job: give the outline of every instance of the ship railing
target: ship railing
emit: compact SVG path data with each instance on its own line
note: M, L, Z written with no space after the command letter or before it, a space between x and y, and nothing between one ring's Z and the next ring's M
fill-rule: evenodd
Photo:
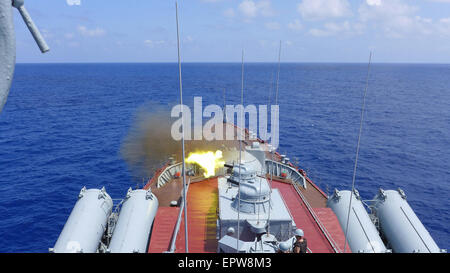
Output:
M306 179L299 171L287 164L272 160L268 159L266 159L266 169L268 174L277 175L275 176L280 176L283 169L288 171L289 177L293 182L300 183L299 179L300 180L301 180L302 187L306 189L307 186Z
M296 183L293 183L293 185L303 202L306 206L308 210L323 233L333 249L336 253L341 253L342 251L339 247L335 240L333 239L331 235L322 223L317 215L304 196Z
M170 182L175 178L177 178L176 174L179 173L181 178L182 166L182 162L177 162L179 163L170 164L166 165L156 177L157 181L157 188L161 187ZM188 174L192 172L194 174L198 173L198 166L197 168L195 164L186 164L186 173Z
M181 172L182 164L182 162L167 166L159 175L157 179L157 186L158 188L161 187L172 180L176 172Z

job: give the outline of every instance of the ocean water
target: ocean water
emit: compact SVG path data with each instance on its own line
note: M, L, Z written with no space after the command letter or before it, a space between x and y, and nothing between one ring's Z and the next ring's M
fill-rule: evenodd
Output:
M165 104L172 104L178 102L178 77L176 64L19 64L16 68L13 85L8 101L0 117L0 252L46 252L56 241L82 187L105 187L113 198L123 198L128 188L143 182L133 177L120 154L120 146L132 123L137 108L150 101ZM356 186L364 199L371 199L380 187L387 189L403 188L410 204L441 248L450 248L450 233L448 227L450 220L450 65L388 64L373 64L368 91ZM350 189L359 125L360 112L367 68L366 64L282 64L279 87L280 121L280 152L297 162L324 191L331 193L334 188ZM202 96L204 105L212 103L222 105L224 88L228 104L237 104L240 100L240 64L183 64L184 101L191 106L194 96ZM268 104L271 79L277 64L246 64L244 104Z

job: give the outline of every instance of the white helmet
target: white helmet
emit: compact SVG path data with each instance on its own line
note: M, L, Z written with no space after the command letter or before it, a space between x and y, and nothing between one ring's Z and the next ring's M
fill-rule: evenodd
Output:
M302 229L296 229L295 234L295 236L299 236L303 237L304 235L304 233Z
M285 242L281 242L279 245L279 249L282 251L288 251L290 248L289 243Z

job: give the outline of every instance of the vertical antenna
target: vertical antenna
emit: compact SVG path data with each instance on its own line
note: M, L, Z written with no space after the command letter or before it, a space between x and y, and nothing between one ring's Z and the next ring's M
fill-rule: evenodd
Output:
M224 119L224 123L228 122L227 121L226 110L226 88L224 88L223 91L223 107Z
M360 125L359 130L357 145L353 174L352 181L352 190L351 190L349 206L348 210L346 226L345 232L345 236L344 253L345 253L347 245L348 228L351 208L353 194L355 187L356 174L359 152L360 146L360 142L364 117L365 104L369 78L372 55L372 51L371 50L369 57L368 69L367 72L365 90L363 96L363 101L361 109Z
M267 223L268 221L267 235L271 234L270 233L270 210L271 208L270 201L272 189L273 177L273 172L274 168L273 161L273 156L272 149L270 149L271 157L271 170L269 167L270 171L270 182L269 186L270 190L269 194L268 216ZM272 69L270 86L269 93L269 107L271 107L271 102L272 104L271 97L272 95L274 75L273 71ZM272 111L271 114L272 116ZM271 125L272 127L272 122Z
M273 72L272 70L271 77L270 86L269 90L268 99L268 105L270 108L271 100L271 96L273 84ZM257 222L259 225L259 220L260 212L259 205L258 208L258 215ZM259 196L261 192L261 185L262 179L260 179L260 183ZM270 202L269 204L269 212L270 210ZM266 141L267 139L267 134L266 136ZM271 188L271 185L268 186ZM265 174L265 178L267 177Z
M270 230L271 204L272 187L273 181L273 174L274 170L273 163L273 154L275 151L271 149L270 154L271 152L271 166L272 164L271 176L269 201L268 216L268 224L267 233L270 234ZM275 104L276 105L278 105L278 99L279 81L280 69L281 51L281 47L282 43L280 39L278 61L277 77L276 84ZM272 89L273 83L272 81L271 86L271 91ZM272 123L271 126L272 128ZM273 77L272 80L273 81Z
M275 105L279 104L278 103L278 91L279 83L280 67L281 51L281 47L282 43L280 39L279 49L278 61L278 65L277 77L276 84L276 90Z
M273 175L274 170L273 165L273 154L275 151L276 150L271 150L271 161L272 165L271 178L270 189L269 202L268 221L268 226L267 233L270 234L270 226L271 208L271 197L272 193ZM275 104L276 105L278 105L279 82L280 69L281 51L281 47L282 43L280 39L279 47L278 62L277 76L276 85Z
M185 151L184 128L184 110L183 106L182 83L181 63L180 52L180 43L179 34L178 11L178 5L176 1L176 13L177 35L177 39L178 61L179 77L180 99L180 104L182 111L182 121L181 125L182 141L182 169L183 177L182 181L183 185L183 197L184 209L185 231L185 252L188 253L188 239L187 216L187 211L186 198L187 200L186 191L186 186L185 163Z
M270 107L271 103L271 99L273 87L274 73L272 69L271 76L270 87L269 91L268 104Z
M241 163L242 157L242 141L239 136L238 141L239 139L239 173L238 194L238 228L237 233L238 231L237 240L237 252L239 252L239 242L240 234L239 230L240 224L240 195L241 177L241 173L242 161ZM244 50L242 50L242 54L241 77L241 112L240 116L241 122L243 121L243 125L245 129L245 120L243 120L243 102L244 84ZM240 129L240 133L241 133L243 129L241 127ZM244 134L244 138L245 140L245 136Z

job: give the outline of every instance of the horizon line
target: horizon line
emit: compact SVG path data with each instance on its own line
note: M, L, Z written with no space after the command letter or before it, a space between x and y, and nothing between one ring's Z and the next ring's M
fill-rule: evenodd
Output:
M155 62L16 62L16 64L178 64L174 61L167 62L163 61L157 62L159 61ZM308 62L298 61L300 62L292 61L285 61L280 64L367 64L367 62L352 62L322 61L314 61ZM450 63L428 62L372 62L372 64L392 64L413 65L417 64L430 65L450 65ZM185 64L240 64L240 62L213 61L209 62L209 61L204 62L200 61L190 61L181 63ZM277 62L269 61L250 61L244 63L248 64L277 64Z

